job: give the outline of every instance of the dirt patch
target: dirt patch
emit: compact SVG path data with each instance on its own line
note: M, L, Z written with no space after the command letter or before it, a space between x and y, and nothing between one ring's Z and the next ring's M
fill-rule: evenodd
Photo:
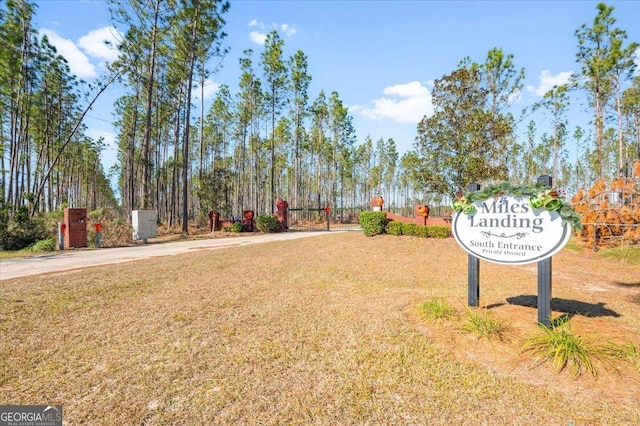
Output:
M457 359L503 375L512 379L552 388L566 395L579 396L612 404L619 404L636 408L640 402L640 365L635 367L623 361L609 359L595 360L599 373L596 378L587 371L576 377L567 371L556 372L550 363L538 364L531 354L523 351L524 340L541 332L537 324L536 265L506 266L484 263L481 267L481 304L476 310L485 310L490 316L503 322L507 329L504 340L481 338L460 330L459 322L433 323L419 328ZM609 342L620 344L632 344L640 350L640 323L637 304L640 299L640 267L601 258L590 252L572 252L566 250L553 257L553 293L551 305L553 319L568 315L573 331L598 344ZM448 298L460 313L467 310L466 299ZM412 313L415 322L423 322Z

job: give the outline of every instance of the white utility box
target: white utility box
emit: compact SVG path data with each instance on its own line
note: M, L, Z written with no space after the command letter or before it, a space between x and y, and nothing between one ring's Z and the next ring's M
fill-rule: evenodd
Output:
M157 211L153 210L132 210L132 217L133 240L146 240L149 238L155 238L157 235Z

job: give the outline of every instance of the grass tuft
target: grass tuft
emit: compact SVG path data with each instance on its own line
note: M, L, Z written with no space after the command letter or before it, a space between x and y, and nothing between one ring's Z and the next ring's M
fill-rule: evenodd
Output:
M598 373L593 360L603 355L603 351L583 336L572 331L569 316L563 316L550 327L540 324L543 334L526 339L523 347L523 351L529 351L536 355L536 363L548 361L553 363L557 373L567 368L575 377L579 376L584 369L597 378Z
M573 252L582 252L583 248L579 245L576 239L577 238L571 238L564 247L564 249Z
M613 259L625 263L631 264L633 265L640 264L640 246L624 245L623 246L607 249L598 253L601 257Z
M53 238L49 238L37 241L31 245L21 250L21 252L33 253L42 252L48 252L55 251L56 247L56 240Z
M462 327L462 330L475 334L475 335L489 339L496 337L500 340L503 340L507 329L503 322L491 316L486 309L481 313L471 309L467 309L467 314L465 318L465 322Z
M423 319L435 321L450 319L455 319L459 317L459 315L455 308L444 299L438 298L434 298L419 305L419 310Z
M633 343L629 343L623 345L615 343L608 343L602 346L602 350L603 354L610 358L624 361L628 363L633 367L639 371L640 371L640 352Z

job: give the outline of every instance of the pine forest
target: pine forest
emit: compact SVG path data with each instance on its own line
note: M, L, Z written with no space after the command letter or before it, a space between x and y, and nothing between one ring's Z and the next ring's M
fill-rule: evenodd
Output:
M513 102L524 88L525 69L517 66L517 57L495 46L482 58L461 58L457 68L435 80L432 90L434 113L416 123L416 137L411 151L399 153L395 140L360 134L341 95L330 87L311 89L313 80L305 51L290 52L276 29L268 34L262 50L244 49L238 64L224 64L239 69L240 80L222 83L207 111L202 104L201 83L214 75L227 50L227 40L236 36L225 27L225 17L234 3L217 0L109 0L110 17L122 33L118 59L109 65L107 73L90 84L71 74L68 63L33 25L38 7L33 0L3 0L0 11L0 247L13 248L20 232L28 228L51 233L45 222L39 229L34 222L57 216L66 207L81 207L128 223L134 209L155 209L163 227L189 232L189 224L216 210L223 217L236 217L249 208L259 214L273 213L278 199L286 199L291 207L332 207L333 211L367 209L372 196L383 196L388 210L411 215L415 205L445 206L472 182L485 183L495 182L532 183L539 175L552 175L554 186L563 190L568 200L577 193L585 194L598 182L621 182L637 198L640 181L640 78L634 59L639 46L616 24L615 9L601 2L593 11L593 21L571 30L575 35L576 72L567 84L553 87L537 104L519 111ZM117 134L117 164L105 171L100 161L106 142L87 136L84 117L104 91L117 84L126 88L114 104L112 118ZM568 119L573 108L588 108L590 125L580 127ZM571 103L577 96L587 100L587 106Z

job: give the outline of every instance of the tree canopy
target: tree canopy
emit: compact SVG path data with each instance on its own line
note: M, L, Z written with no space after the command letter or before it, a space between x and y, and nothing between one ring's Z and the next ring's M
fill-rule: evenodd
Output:
M272 213L276 198L286 198L292 207L367 208L371 196L384 196L389 208L410 214L415 204L444 202L473 182L534 180L539 174L553 174L556 185L570 190L588 186L599 177L628 176L640 155L640 81L635 72L638 44L627 40L627 33L615 25L614 8L603 3L596 6L594 20L575 30L577 71L569 84L555 87L530 111L517 111L517 102L524 89L525 70L516 66L518 58L494 46L480 62L464 57L455 69L435 80L432 90L433 114L417 122L413 150L398 153L397 139L358 134L349 105L333 87L313 88L309 60L303 49L291 52L277 31L270 32L261 51L245 49L236 65L239 78L221 85L213 100L204 106L203 91L227 54L226 39L238 36L226 27L225 16L233 5L221 0L109 0L111 16L123 35L118 48L121 56L91 85L73 76L65 59L34 28L35 2L28 0L3 0L0 11L0 229L24 211L36 216L71 206L115 209L128 219L133 209L155 209L162 224L187 230L187 222L214 209L228 216L240 216L245 209ZM104 140L90 138L82 119L95 100L115 79L124 89L113 110L118 160L114 170L104 171L99 160L106 147ZM589 129L570 122L571 113L579 96L586 96L593 121ZM200 96L200 111L193 103Z

